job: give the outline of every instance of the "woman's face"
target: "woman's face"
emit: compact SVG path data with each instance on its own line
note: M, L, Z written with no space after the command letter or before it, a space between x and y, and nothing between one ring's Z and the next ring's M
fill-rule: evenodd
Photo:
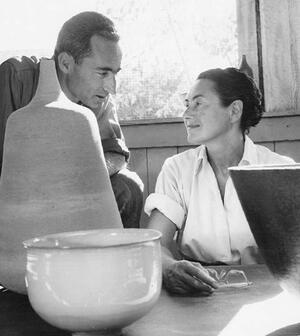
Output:
M222 106L221 102L217 93L214 88L214 81L207 79L200 79L195 82L185 100L186 109L183 115L184 121L187 131L188 141L192 144L207 144L212 141L218 140L222 141L224 135L228 132L231 127L230 114L231 105L227 107Z

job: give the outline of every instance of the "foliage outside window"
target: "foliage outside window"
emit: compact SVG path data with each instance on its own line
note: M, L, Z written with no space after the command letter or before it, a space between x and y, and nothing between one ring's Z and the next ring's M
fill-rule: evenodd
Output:
M119 1L120 5L109 12L117 24L121 32L124 45L124 53L123 70L120 74L117 102L120 119L160 118L177 117L183 113L183 106L181 96L187 89L200 72L209 68L217 67L238 66L238 55L236 17L236 7L235 0L212 0L208 1L192 0L132 0L130 1Z
M123 52L122 70L118 76L118 92L116 98L120 120L144 119L177 117L181 115L184 109L181 97L200 72L209 68L233 66L238 66L238 56L236 14L236 0L84 0L54 0L45 3L34 0L24 0L22 11L17 0L11 0L16 3L12 19L8 17L10 11L6 11L6 19L8 25L13 19L16 24L10 25L10 29L16 29L15 36L11 35L7 40L14 40L14 50L0 50L0 62L10 56L19 55L52 56L53 49L58 31L65 20L77 13L84 10L96 10L110 17L115 23L120 33ZM18 47L18 38L21 44L27 39L26 48ZM45 39L36 39L39 32ZM58 16L59 20L54 20L50 18ZM50 19L45 25L46 18ZM28 10L24 14L24 7Z

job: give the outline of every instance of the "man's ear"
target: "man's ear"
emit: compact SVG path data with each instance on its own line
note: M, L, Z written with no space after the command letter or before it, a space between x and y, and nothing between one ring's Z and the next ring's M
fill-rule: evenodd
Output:
M231 108L230 119L232 123L238 122L241 118L243 110L243 102L240 100L236 100L231 103Z
M75 62L73 56L72 56L66 52L61 52L58 56L57 58L58 64L60 71L66 74L70 73L73 69Z

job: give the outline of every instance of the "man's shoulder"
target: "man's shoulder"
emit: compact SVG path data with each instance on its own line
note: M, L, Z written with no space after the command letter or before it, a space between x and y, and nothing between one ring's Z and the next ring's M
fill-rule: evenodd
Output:
M1 105L1 113L5 113L7 115L20 108L27 105L31 100L35 93L38 82L39 74L39 60L34 57L29 57L24 56L20 57L13 57L8 59L0 65L0 83Z
M12 57L3 62L0 67L3 71L9 69L16 72L30 71L34 72L38 71L39 67L40 60L38 59L34 56L29 57L25 56L15 56L17 57Z

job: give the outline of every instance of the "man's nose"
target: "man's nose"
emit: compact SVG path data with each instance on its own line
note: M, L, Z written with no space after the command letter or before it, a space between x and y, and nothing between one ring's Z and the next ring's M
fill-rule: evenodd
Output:
M112 74L103 80L103 86L104 90L111 94L116 94L116 79L114 74Z
M190 118L192 114L191 112L191 108L189 107L187 107L183 113L182 116L184 118Z

